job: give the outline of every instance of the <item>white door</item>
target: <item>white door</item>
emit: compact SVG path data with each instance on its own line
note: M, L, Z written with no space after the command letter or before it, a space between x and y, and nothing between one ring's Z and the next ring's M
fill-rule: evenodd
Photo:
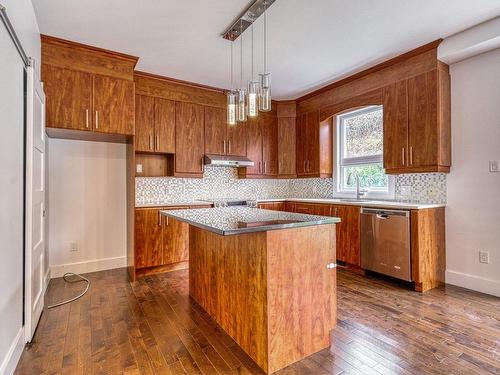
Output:
M27 67L27 99L26 160L26 195L27 199L26 210L26 300L25 334L27 342L31 341L44 307L45 247L45 97L42 86L35 72L33 67Z

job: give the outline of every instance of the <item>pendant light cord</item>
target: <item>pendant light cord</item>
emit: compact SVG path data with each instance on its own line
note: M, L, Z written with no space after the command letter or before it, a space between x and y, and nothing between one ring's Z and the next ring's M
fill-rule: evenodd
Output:
M267 3L268 2L264 1L264 74L268 73L267 72Z
M243 36L242 31L243 33L243 26L241 22L240 25L240 86L242 86L243 80Z
M253 81L254 77L254 26L252 22L251 29L251 79L249 80Z
M234 41L231 41L231 45L230 52L231 52L230 59L230 66L231 64L230 71L230 78L231 82L230 83L230 88L232 92L234 87L233 82L233 47Z

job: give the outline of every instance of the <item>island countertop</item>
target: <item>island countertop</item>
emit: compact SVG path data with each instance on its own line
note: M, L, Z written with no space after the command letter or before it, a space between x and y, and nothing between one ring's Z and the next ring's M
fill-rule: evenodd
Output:
M185 222L196 227L216 233L223 236L274 230L301 227L340 223L340 218L276 211L239 206L233 207L223 207L217 208L195 209L161 211L161 215Z

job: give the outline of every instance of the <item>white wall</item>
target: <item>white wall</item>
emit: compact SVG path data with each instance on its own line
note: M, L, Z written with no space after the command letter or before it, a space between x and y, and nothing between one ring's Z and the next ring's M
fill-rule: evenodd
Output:
M49 234L50 242L49 247L51 278L60 276L65 272L74 272L81 273L126 266L126 145L120 144L54 139L49 139ZM71 242L77 242L78 251L70 251Z
M22 63L2 23L0 21L0 123L2 130L2 136L0 140L0 158L4 161L0 186L0 342L0 374L12 374L24 346L24 340L22 323L23 285L23 147L23 92ZM28 55L40 62L40 43L37 23L30 0L2 0L15 30Z
M500 295L500 173L489 173L489 160L500 160L500 48L451 65L452 93L452 134L453 162L451 172L448 177L448 202L446 219L447 223L447 263L446 282L491 294ZM479 250L490 251L490 264L479 263Z

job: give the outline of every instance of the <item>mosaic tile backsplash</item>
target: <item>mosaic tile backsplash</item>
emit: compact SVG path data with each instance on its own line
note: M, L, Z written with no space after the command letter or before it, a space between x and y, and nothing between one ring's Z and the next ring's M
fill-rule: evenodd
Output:
M306 198L332 198L334 193L333 179L238 179L236 168L206 166L203 179L164 177L136 177L136 203L141 204L168 201L210 200L227 198L232 199ZM396 176L396 200L419 203L446 203L446 175L441 173L433 173L429 174L413 174Z

